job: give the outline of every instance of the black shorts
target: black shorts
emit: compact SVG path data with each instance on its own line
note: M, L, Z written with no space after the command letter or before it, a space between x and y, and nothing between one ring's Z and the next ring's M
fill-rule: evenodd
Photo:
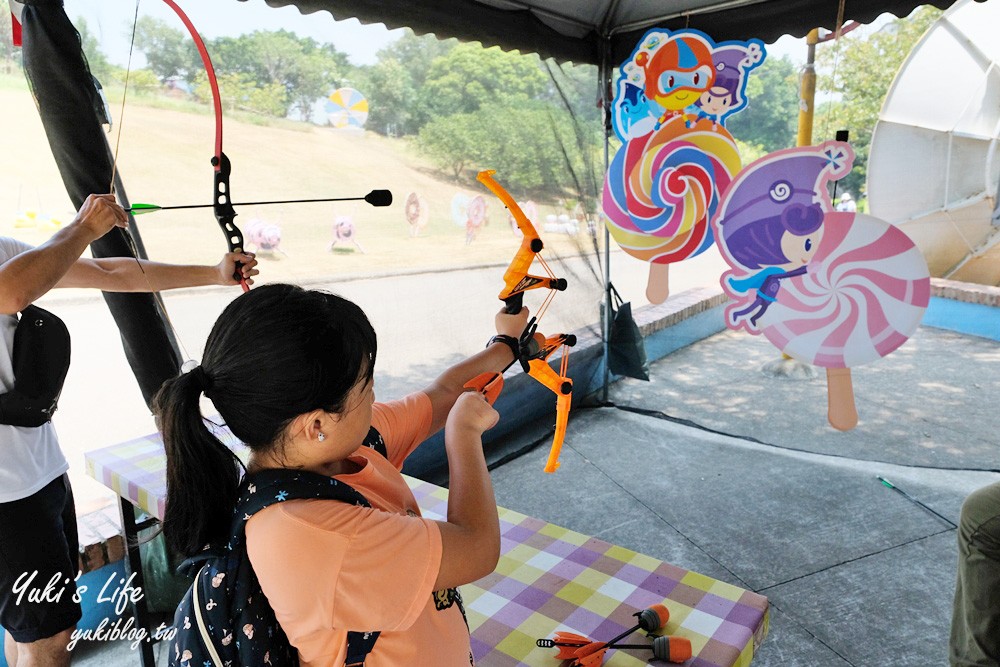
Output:
M0 625L19 643L29 643L55 635L74 626L81 618L81 605L74 600L76 575L78 570L78 538L75 506L68 475L64 474L27 498L0 504Z

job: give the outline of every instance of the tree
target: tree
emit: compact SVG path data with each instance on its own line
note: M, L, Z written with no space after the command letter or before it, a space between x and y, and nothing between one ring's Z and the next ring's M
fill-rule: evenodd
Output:
M278 84L285 89L286 111L295 110L307 118L316 99L327 95L340 84L349 66L347 56L330 45L320 45L311 38L301 38L288 30L273 31L256 31L248 35L220 38L211 42L216 68L219 72L244 75L262 90Z
M795 65L786 55L781 58L766 58L761 66L750 73L746 88L748 106L732 116L727 122L727 127L733 136L765 153L795 146L798 114L799 80Z
M826 103L816 111L817 129L825 129L830 139L836 130L847 129L850 133L850 142L857 155L852 172L841 181L841 188L858 193L865 183L868 152L873 131L884 99L900 66L920 37L941 15L942 11L929 7L922 7L906 18L896 19L870 35L851 33L842 37L839 43L822 49L816 59L820 73L817 91L834 93L836 99Z
M411 30L406 30L402 37L379 51L378 60L374 65L358 68L353 75L355 86L365 94L369 101L370 109L367 127L384 134L415 135L433 116L423 90L432 63L438 58L445 57L458 43L456 39L439 40L433 35L416 36Z
M105 55L101 52L98 40L90 32L86 22L82 17L77 20L75 24L81 40L81 47L93 76L103 83L108 83L115 77L116 69L110 63Z
M541 69L537 56L504 52L498 46L485 49L477 43L461 43L444 55L434 60L421 91L428 108L434 116L444 116L456 113L471 113L490 106L509 106L532 99L536 99L545 94L548 83L547 78Z
M240 110L260 115L283 118L288 106L286 89L280 84L267 84L262 86L248 74L225 72L217 75L221 101L225 108L233 110ZM198 99L208 101L212 99L207 74L203 70L194 76L194 94Z
M574 141L572 126L559 117L558 110L547 104L536 101L516 106L490 105L470 113L453 114L434 119L425 125L418 135L417 144L423 153L442 168L448 170L458 180L469 180L481 169L494 169L502 174L511 191L526 193L531 191L562 195L574 185L566 169L567 157L564 152Z
M180 77L190 82L195 74L203 68L202 62L196 48L189 35L161 20L148 16L141 16L134 26L134 38L135 48L145 56L148 68L162 81L172 77ZM127 29L131 37L132 26Z
M598 102L597 74L596 67L588 65L561 65L550 59L543 63L550 82L550 93L546 96L551 102L551 131L562 158L561 164L555 173L552 185L560 189L572 191L587 215L596 213L598 199L602 190L603 170L603 135L602 117Z

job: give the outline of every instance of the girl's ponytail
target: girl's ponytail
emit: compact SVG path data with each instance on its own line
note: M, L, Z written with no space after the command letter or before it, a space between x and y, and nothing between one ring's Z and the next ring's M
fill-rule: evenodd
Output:
M200 365L192 371L167 381L153 399L166 450L167 464L167 501L162 524L168 547L185 556L190 556L209 544L224 542L229 533L239 484L242 474L242 462L208 428L200 410L200 395L211 391L211 379Z

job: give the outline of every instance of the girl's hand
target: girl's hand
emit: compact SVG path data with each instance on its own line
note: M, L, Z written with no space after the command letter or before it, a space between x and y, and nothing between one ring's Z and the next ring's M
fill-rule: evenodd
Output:
M446 424L446 432L456 435L463 434L476 436L476 442L481 434L495 425L499 419L499 415L479 392L469 391L460 395L449 413Z
M249 286L253 284L252 276L259 274L259 270L255 268L258 263L253 253L238 253L232 252L226 254L216 267L218 274L217 283L221 285L232 285L239 284L239 280L234 277L237 270L237 264L240 265L240 274Z
M523 306L518 314L507 314L503 307L495 317L495 326L498 334L510 336L516 339L520 337L526 327L529 317L529 312L528 308Z

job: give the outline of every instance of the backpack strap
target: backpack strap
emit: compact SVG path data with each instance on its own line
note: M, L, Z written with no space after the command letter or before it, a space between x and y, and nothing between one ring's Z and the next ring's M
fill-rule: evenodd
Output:
M70 364L70 335L64 323L55 315L35 305L29 305L23 309L14 333L11 362L14 378L13 390L0 394L0 423L25 427L38 427L50 421L58 402Z
M373 449L383 456L384 458L388 458L387 453L387 449L383 438L377 429L373 426L372 425L362 445Z
M245 548L245 522L260 510L283 501L295 499L330 499L365 507L371 507L369 501L351 486L334 478L307 471L282 469L269 469L246 476L240 486L232 537L229 548ZM367 656L374 647L380 633L376 631L364 632L349 631L347 639L347 656L345 667L363 667ZM385 456L385 446L380 434L372 426L364 444L375 449Z
M380 634L377 630L373 632L349 632L347 640L347 653L345 661L345 667L363 667L366 659L368 655L372 650Z
M199 594L199 586L197 582L191 587L193 599L192 609L195 616L195 623L202 641L212 661L212 667L224 667L224 662L217 650L208 629L208 624L203 616L202 604Z

